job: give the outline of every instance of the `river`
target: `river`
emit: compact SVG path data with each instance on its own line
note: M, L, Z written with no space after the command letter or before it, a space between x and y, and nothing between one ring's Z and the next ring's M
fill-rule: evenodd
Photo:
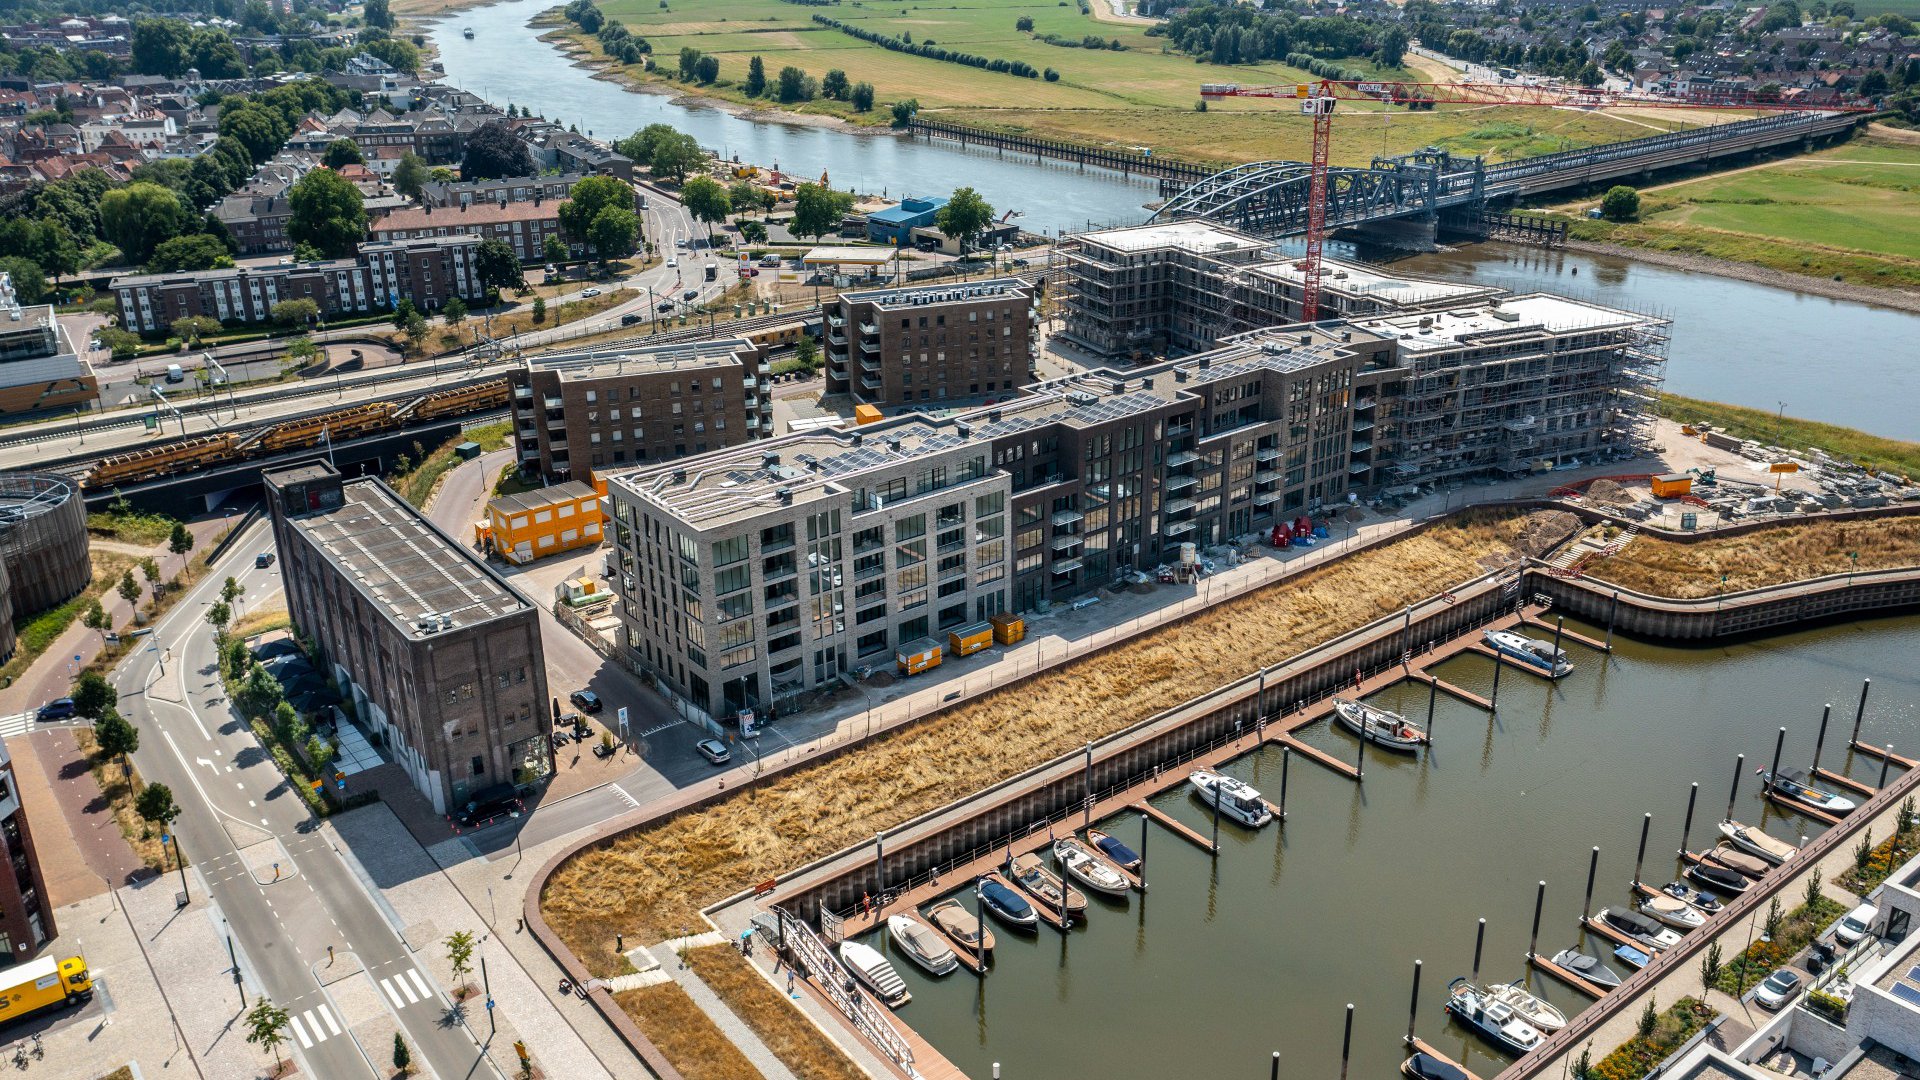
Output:
M1672 318L1674 325L1667 388L1677 393L1789 413L1901 438L1920 438L1920 355L1920 315L1831 300L1780 288L1604 257L1486 243L1398 263L1410 272L1491 282L1522 291L1545 289ZM969 183L997 207L1019 209L1023 226L1035 232L1084 229L1089 224L1140 221L1155 188L1099 170L1039 163L884 135L742 117L719 108L678 103L669 95L628 91L573 65L560 52L533 42L526 23L554 0L511 0L443 18L429 30L449 81L502 105L517 104L610 140L650 123L668 123L724 154L810 178L826 172L834 186L876 193L943 193Z

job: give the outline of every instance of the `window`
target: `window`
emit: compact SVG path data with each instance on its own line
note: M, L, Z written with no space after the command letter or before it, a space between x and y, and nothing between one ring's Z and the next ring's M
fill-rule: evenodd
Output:
M713 545L713 565L721 567L742 561L748 557L748 536L742 535L718 542Z
M725 594L747 588L750 583L750 567L743 565L736 565L715 573L714 590L716 594Z

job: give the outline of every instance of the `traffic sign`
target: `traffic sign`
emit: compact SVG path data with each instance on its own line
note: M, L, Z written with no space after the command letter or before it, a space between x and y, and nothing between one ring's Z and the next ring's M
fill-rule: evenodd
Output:
M492 1011L495 1007L495 1000L489 997L486 1002L485 1008Z
M318 791L324 787L324 780L315 780L310 783L313 790Z

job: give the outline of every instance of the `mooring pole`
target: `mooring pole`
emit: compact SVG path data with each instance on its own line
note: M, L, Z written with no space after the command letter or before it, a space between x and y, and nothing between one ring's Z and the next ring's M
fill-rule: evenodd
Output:
M1729 821L1733 820L1733 814L1741 777L1744 770L1744 753L1736 756L1736 767L1734 771L1727 809L1723 820Z
M1893 752L1892 744L1886 744L1883 750L1882 765L1879 780L1876 786L1879 789L1885 789L1889 768Z
M1856 715L1849 744L1857 743L1864 715L1864 710L1871 685L1871 678L1866 678L1863 683L1856 709Z
M1437 678L1429 677L1429 700L1427 712L1427 731L1429 746L1433 744L1433 738L1437 697Z
M1763 791L1770 791L1777 785L1779 776L1779 766L1787 730L1784 726L1779 728L1776 743L1776 747Z
M886 886L886 877L884 843L884 836L877 833L875 838L876 852L876 867L878 879L878 892L884 893Z
M1832 708L1831 702L1823 705L1823 715L1818 729L1815 748L1810 772L1818 772L1819 764Z
M1528 952L1530 959L1537 953L1537 940L1543 913L1544 895L1546 884L1542 879L1537 886L1536 901Z
M1479 918L1477 925L1476 940L1472 970L1471 981L1477 984L1480 967L1486 922L1485 918Z
M1217 779L1211 794L1212 814L1212 854L1217 859L1219 853L1218 836L1219 831L1221 794Z
M1489 702L1490 712L1497 714L1497 701L1501 675L1504 666L1503 655L1499 649L1494 649L1495 671Z
M1361 735L1358 739L1358 746L1356 754L1356 782L1364 782L1364 769L1366 742L1365 736Z
M1554 657L1553 662L1557 667L1561 641L1564 629L1564 616L1556 616L1555 636L1553 640Z
M1340 1076L1342 1080L1346 1080L1350 1058L1351 1041L1354 1013L1354 1007L1353 1003L1347 1003L1346 1011L1345 1033L1343 1037L1343 1041Z
M1290 763L1290 747L1283 744L1282 749L1282 770L1280 800L1280 809L1282 821L1286 820L1287 808L1287 796L1289 783Z
M1139 854L1139 875L1142 892L1146 891L1147 885L1145 874L1145 867L1147 840L1150 819L1147 813L1140 814L1141 836Z
M1423 963L1417 958L1414 962L1412 987L1406 1040L1410 1045L1413 1041L1415 1036L1415 1027L1417 1016L1421 976Z
M1689 797L1683 827L1682 841L1678 853L1683 856L1687 853L1690 834L1691 825L1698 793L1698 783L1693 781L1690 785Z
M1606 651L1611 652L1611 641L1614 633L1615 621L1619 598L1619 593L1616 589L1612 595L1608 611L1606 638Z
M1650 812L1643 814L1643 826L1637 855L1633 881L1633 885L1637 888L1641 883L1641 876L1644 857L1650 831L1651 817Z
M1270 1080L1279 1080L1280 1053L1277 1051L1273 1051L1271 1057Z
M1090 740L1086 745L1085 752L1085 804L1083 828L1091 826L1091 812L1094 802L1093 771L1093 744Z
M1597 871L1597 863L1600 849L1595 845L1591 850L1589 873L1587 881L1585 897L1583 901L1583 919L1590 915L1591 902Z

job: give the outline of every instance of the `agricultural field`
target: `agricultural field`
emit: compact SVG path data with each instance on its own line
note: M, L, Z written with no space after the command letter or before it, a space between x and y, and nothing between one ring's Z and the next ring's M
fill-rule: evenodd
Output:
M1901 517L1849 522L1788 523L1732 537L1678 544L1643 536L1613 556L1587 563L1586 576L1642 593L1684 599L1695 599L1833 574L1920 565L1920 518ZM1857 565L1848 552L1858 553Z

